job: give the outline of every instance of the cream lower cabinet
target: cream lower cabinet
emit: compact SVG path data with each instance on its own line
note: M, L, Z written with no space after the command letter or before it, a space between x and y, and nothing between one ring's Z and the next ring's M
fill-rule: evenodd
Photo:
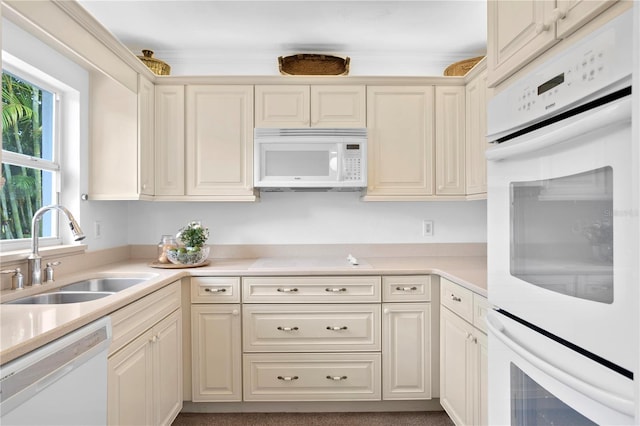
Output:
M444 279L441 279L440 348L440 403L456 425L487 425L487 342L486 329L484 324L487 307L486 299Z
M112 314L113 332L113 339L108 360L108 425L170 425L182 408L182 332L179 283L174 283Z
M192 381L192 401L197 402L230 402L242 400L242 384L241 367L242 359L241 336L240 278L235 277L192 277L191 281Z
M243 396L245 401L372 401L381 400L381 333L380 276L349 276L341 277L243 277Z

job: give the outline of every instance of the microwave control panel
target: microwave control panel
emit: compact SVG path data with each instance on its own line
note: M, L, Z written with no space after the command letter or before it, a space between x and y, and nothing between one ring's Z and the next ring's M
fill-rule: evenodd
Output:
M362 151L359 144L347 144L344 148L344 181L357 181L361 180L362 172Z

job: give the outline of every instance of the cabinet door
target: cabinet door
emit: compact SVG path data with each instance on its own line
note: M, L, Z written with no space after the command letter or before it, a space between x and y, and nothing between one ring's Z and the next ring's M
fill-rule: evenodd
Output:
M256 101L255 106L255 127L260 128L268 127L283 128L310 127L310 89L308 85L255 85L255 92Z
M192 401L197 402L228 401L241 401L242 396L241 363L242 359L240 305L235 304L229 305L192 305L192 389Z
M186 115L187 195L230 196L253 196L253 86L213 86L186 86Z
M476 331L474 335L475 355L474 357L476 370L474 376L475 383L473 387L474 391L473 399L474 403L474 420L473 425L482 426L488 425L488 345L487 336L483 333Z
M456 425L470 425L473 421L473 402L471 398L473 394L472 381L473 360L471 357L473 329L471 325L441 305L440 328L440 403Z
M431 399L431 338L430 303L396 303L383 305L383 399L388 400L399 399L403 400L416 399Z
M177 310L154 327L152 336L154 364L154 384L155 418L154 425L170 425L182 408L182 390L183 386L182 379L182 315L181 310Z
M153 83L139 74L138 103L138 137L139 141L138 162L139 175L138 190L141 195L154 195L154 170L155 166L154 149L154 131L155 91Z
M466 190L466 194L479 194L486 193L486 163L485 152L488 145L486 138L487 131L486 110L486 70L468 83L465 89L466 117L465 148Z
M153 413L153 351L152 342L153 334L151 330L141 335L118 352L108 359L108 425L144 425L153 424L154 420Z
M372 200L376 196L424 196L433 194L433 142L434 92L432 86L410 87L386 86L368 86L367 91L367 119L369 136L368 157L368 179L367 198Z
M155 91L155 183L155 192L157 196L170 195L184 195L185 191L184 168L184 155L185 151L184 132L184 86L156 86Z
M488 62L488 83L491 88L512 74L556 42L555 25L552 16L556 1L522 0L489 0L488 5L488 26L487 30Z
M619 0L602 0L598 1L588 0L557 0L557 6L559 19L557 21L557 38L564 38L588 22L618 1Z
M311 127L340 128L362 128L366 127L366 115L365 86L335 86L311 85Z
M464 175L465 167L465 88L461 86L450 87L444 86L437 86L435 92L436 106L436 140L435 144L436 158L436 195L463 195L465 191L465 179Z
M89 172L89 195L92 200L133 200L139 198L138 187L138 140L137 127L138 123L137 94L109 77L99 72L91 72L90 77L90 106L89 110L90 128L89 159L90 163Z

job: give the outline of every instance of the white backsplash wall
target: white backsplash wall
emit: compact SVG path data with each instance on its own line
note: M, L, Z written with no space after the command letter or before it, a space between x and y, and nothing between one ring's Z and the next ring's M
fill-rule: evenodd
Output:
M180 227L192 220L199 220L211 230L210 244L322 244L486 242L486 201L416 202L362 202L358 193L262 193L260 202L252 203L146 202L140 201L128 202L128 244L153 244L158 242L162 234L175 234ZM432 237L422 236L422 220L433 220L434 232Z

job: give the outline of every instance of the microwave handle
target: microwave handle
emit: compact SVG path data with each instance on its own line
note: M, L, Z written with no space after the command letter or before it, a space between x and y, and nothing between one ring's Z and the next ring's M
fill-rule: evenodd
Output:
M497 144L486 151L486 157L488 161L497 161L527 154L549 147L588 133L631 120L631 101L630 96L603 107L566 120L566 122L552 130L543 132L539 130L535 133L543 133L530 136L526 135L519 137L517 142L515 140L501 144Z
M489 333L514 352L534 366L565 385L602 404L616 411L632 416L635 414L635 407L633 402L619 396L593 386L559 369L546 361L536 356L527 349L507 336L505 332L505 328L497 317L496 312L488 312L487 317L487 325Z
M340 148L335 150L330 151L330 167L335 169L336 176L336 180L339 182L342 180L344 172L343 169L344 166Z

